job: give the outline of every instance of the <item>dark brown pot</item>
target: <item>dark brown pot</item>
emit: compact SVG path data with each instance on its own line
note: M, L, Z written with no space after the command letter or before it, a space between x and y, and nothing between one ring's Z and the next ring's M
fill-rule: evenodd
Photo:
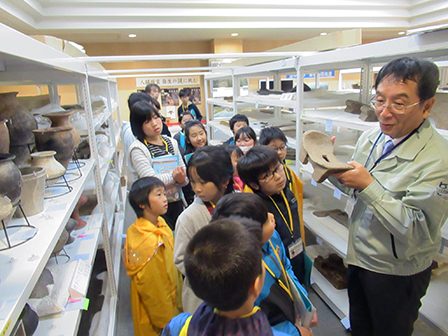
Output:
M10 153L15 155L15 159L14 162L19 166L23 165L30 157L30 148L34 147L34 137L31 131L37 128L37 123L34 117L29 112L29 111L20 105L17 98L17 92L0 93L0 119L6 119L10 138Z
M9 153L9 149L10 141L8 128L6 122L6 120L0 120L0 153Z
M36 146L38 151L48 151L52 150L57 151L55 157L66 169L73 155L74 149L75 148L72 135L71 133L72 127L60 126L62 127L53 127L42 129L32 130L35 136L36 142Z
M80 141L80 135L78 131L73 126L70 122L70 116L75 112L73 111L66 111L64 112L57 112L45 114L43 116L48 118L52 121L51 122L52 127L62 127L60 126L72 127L71 131L70 131L72 135L75 148L79 146L78 145Z
M11 154L0 153L0 196L7 196L11 202L13 206L17 205L20 198L23 183L22 176L18 167L14 163L13 161L15 157Z

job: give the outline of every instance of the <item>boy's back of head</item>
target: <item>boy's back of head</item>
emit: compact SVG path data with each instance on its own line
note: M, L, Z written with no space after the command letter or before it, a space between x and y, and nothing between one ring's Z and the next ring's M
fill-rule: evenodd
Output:
M142 206L148 205L150 208L149 199L149 195L151 191L157 187L165 187L164 183L159 179L155 177L144 177L135 181L131 187L129 194L129 202L136 214L138 218L143 217L143 210Z
M246 155L239 159L237 166L238 174L241 179L245 184L250 186L254 184L259 186L259 180L260 176L269 172L280 163L280 158L276 150L268 146L261 145L257 145L250 149L246 154Z
M185 96L189 96L189 92L190 94L189 90L185 89L181 89L179 92L179 97L181 98Z
M261 232L260 224L248 219L237 218L239 219L224 219L215 221L198 231L190 241L187 247L184 261L187 277L194 293L211 307L223 311L231 311L239 309L248 300L250 287L262 273L262 253L260 248ZM254 226L253 230L248 230L248 226ZM241 224L244 220L248 223Z

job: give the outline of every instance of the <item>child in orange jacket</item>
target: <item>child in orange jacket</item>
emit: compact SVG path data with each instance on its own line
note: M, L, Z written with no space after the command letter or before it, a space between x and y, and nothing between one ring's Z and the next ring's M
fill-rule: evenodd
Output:
M182 310L181 296L182 284L181 275L174 265L173 254L174 242L173 233L161 216L166 213L168 205L165 187L162 181L154 177L145 177L138 180L132 185L129 196L129 201L137 215L137 220L131 225L127 231L124 260L127 273L131 278L131 304L134 326L134 332L136 336L154 336L158 335L171 318L179 314Z

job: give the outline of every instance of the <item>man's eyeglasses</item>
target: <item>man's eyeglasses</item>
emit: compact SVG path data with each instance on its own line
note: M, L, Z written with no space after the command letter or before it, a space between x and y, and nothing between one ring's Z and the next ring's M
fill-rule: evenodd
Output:
M381 112L387 107L391 113L398 114L403 114L407 111L406 110L417 105L418 104L422 102L420 101L419 101L413 104L406 106L402 104L390 104L388 105L384 104L384 101L377 100L373 98L370 102L372 107L376 110L376 111Z
M279 163L275 169L271 172L265 174L265 175L259 180L267 183L271 181L275 174L279 175L283 168L283 164L281 163Z

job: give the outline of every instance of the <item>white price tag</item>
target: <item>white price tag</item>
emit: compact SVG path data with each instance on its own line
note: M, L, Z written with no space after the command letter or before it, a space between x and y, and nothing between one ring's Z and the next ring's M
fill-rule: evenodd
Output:
M341 195L342 195L341 191L337 188L335 188L333 196L338 199L341 199Z

